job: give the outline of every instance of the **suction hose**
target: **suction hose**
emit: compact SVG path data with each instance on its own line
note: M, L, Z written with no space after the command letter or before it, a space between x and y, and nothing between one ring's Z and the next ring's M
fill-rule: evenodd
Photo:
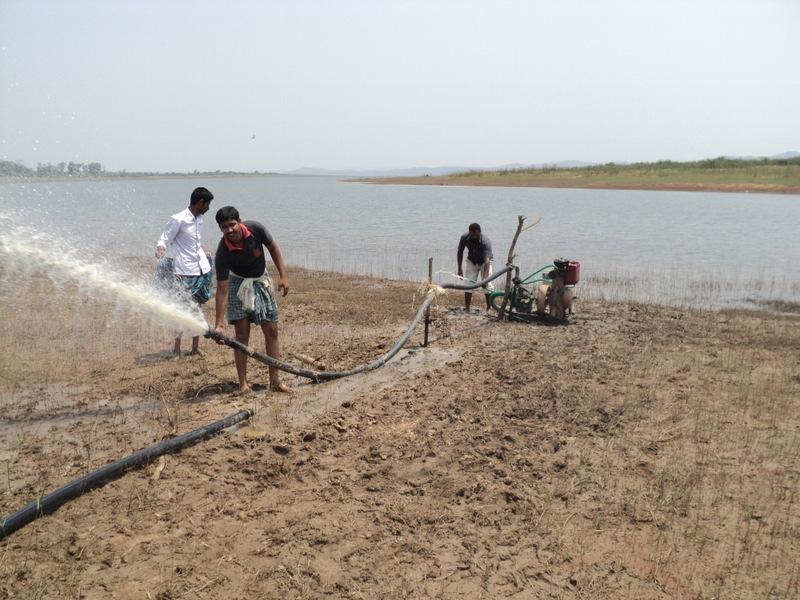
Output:
M68 501L81 495L87 491L121 475L128 470L146 463L166 453L175 451L213 435L228 427L251 418L254 413L250 410L244 410L177 437L166 440L135 452L126 457L109 464L70 483L30 503L20 510L4 519L0 519L0 540L31 522L41 515L52 512Z
M412 334L427 309L433 301L434 297L433 293L429 293L421 305L411 324L403 335L388 352L379 358L369 363L356 368L345 371L321 371L303 368L274 358L264 353L255 350L237 340L211 330L207 332L205 336L242 352L248 356L268 365L289 373L310 379L316 382L327 381L374 370L384 365L400 351Z
M444 289L465 290L467 291L479 288L500 277L513 269L513 265L509 264L498 272L493 274L488 278L479 282L471 284L444 284L440 287Z
M426 310L432 303L435 297L434 293L430 290L420 306L414 318L405 332L389 351L374 361L346 371L322 371L303 368L274 358L264 353L257 351L233 338L224 335L212 330L207 331L205 336L242 352L248 356L268 365L289 373L310 379L316 382L328 381L374 370L383 366L401 350L411 336L424 315ZM445 289L468 290L479 288L508 272L514 267L508 266L479 283L471 284L445 284L440 287Z

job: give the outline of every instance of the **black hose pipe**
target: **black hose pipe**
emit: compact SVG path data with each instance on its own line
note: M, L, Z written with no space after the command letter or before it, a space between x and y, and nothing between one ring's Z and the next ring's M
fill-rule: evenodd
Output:
M423 317L426 310L434 300L434 294L430 291L420 306L413 320L405 332L389 351L374 361L346 371L322 371L303 368L274 358L264 353L257 351L233 338L224 335L208 329L205 336L242 352L252 358L270 366L292 374L310 379L316 382L328 381L374 370L383 366L402 349ZM483 281L473 284L466 285L456 284L445 284L440 287L447 289L467 290L481 287L509 271L513 267L509 266Z
M381 367L398 353L409 339L427 309L433 301L435 294L429 293L418 310L413 320L405 332L389 351L374 361L346 371L322 371L303 368L274 358L258 351L234 339L212 330L207 331L205 336L242 352L248 356L268 365L292 374L308 378L316 382L327 381L370 371Z
M205 336L241 352L258 361L282 371L310 379L315 382L328 381L339 378L375 370L381 367L391 360L405 345L434 299L434 294L430 291L418 309L414 319L400 338L388 352L370 363L345 371L317 371L313 369L305 369L272 357L248 346L237 340L210 329L206 332ZM465 285L450 283L440 286L446 289L461 290L472 290L481 287L507 273L513 267L509 266L494 274L489 278L474 284Z
M70 483L30 503L20 510L4 519L0 520L0 540L31 522L41 515L52 512L68 501L81 495L85 492L121 475L128 470L146 463L166 453L176 451L184 447L197 442L239 422L250 419L253 415L252 410L244 410L177 437L166 440L135 452L126 457L109 464Z
M244 410L175 438L168 439L109 464L62 487L30 503L5 519L0 519L0 540L28 524L43 514L51 513L65 503L135 467L139 466L169 452L175 451L215 434L223 429L253 417L252 411ZM204 335L243 352L249 356L269 365L291 373L318 381L331 380L373 370L383 366L400 351L412 334L436 296L429 292L406 331L388 352L374 361L347 371L317 371L299 368L256 351L233 339L210 330ZM487 279L474 284L445 284L440 287L445 289L468 290L479 288L508 272L512 267L508 266Z

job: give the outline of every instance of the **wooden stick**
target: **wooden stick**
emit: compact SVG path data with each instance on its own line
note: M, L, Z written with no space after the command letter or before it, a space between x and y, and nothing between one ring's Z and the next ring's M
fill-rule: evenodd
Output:
M541 217L534 222L524 227L521 231L523 232L534 227L540 223L541 221Z
M298 353L294 352L290 352L289 355L301 362L311 365L320 371L325 371L327 366L323 363L311 357Z
M511 266L515 257L514 254L515 245L523 229L523 225L526 217L520 215L518 218L518 225L510 247L508 255L507 266ZM503 320L506 307L511 287L512 277L512 270L509 270L506 276L506 281L505 292L500 310L497 319L498 321ZM510 318L510 310L509 312L509 320Z
M423 348L428 346L429 333L430 315L430 306L426 309L425 316L424 335ZM428 263L428 278L429 290L432 283L432 264L433 258L429 256Z

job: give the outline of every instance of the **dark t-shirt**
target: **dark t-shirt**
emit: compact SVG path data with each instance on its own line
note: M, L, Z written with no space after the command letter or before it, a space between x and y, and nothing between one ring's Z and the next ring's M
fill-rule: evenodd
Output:
M266 267L265 251L264 247L269 246L273 241L272 236L261 223L253 221L242 221L246 228L250 231L251 235L245 238L245 246L243 250L229 250L224 237L220 241L217 248L215 262L217 277L218 281L228 281L230 272L244 278L259 277L264 274Z
M491 259L493 258L492 247L489 238L482 234L478 240L474 241L469 238L469 231L461 236L458 248L459 255L462 253L465 247L468 249L468 260L474 264L482 264L487 256Z

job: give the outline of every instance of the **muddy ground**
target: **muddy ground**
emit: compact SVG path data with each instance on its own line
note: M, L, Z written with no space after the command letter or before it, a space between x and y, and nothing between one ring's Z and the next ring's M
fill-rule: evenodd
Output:
M289 397L268 392L265 366L250 362L255 395L237 397L232 351L202 340L202 356L169 359L170 331L63 287L56 303L45 301L48 284L36 281L13 292L3 288L0 371L0 514L9 514L38 496L137 449L247 407L256 410L254 421L124 475L0 541L0 598L569 598L796 598L800 593L800 318L756 312L706 312L638 305L579 302L568 326L502 323L457 310L463 298L453 292L438 300L429 348L420 348L421 327L401 357L371 374L315 386L289 375L296 392ZM378 357L399 337L422 297L414 284L291 270L292 293L281 301L283 351L310 355L332 368L348 368Z

